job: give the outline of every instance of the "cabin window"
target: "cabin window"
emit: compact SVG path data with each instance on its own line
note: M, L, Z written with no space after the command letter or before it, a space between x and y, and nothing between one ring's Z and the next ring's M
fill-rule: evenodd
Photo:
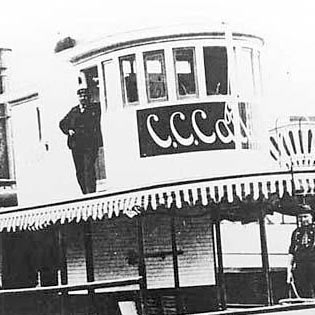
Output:
M239 110L240 127L241 139L242 149L249 149L253 147L252 137L253 132L252 121L253 121L250 103L239 102L238 106Z
M99 87L99 78L97 66L92 67L81 70L81 73L79 77L79 85L86 87L89 91L91 95L91 101L94 102L100 102Z
M251 98L254 94L254 81L253 58L253 50L250 48L242 48L239 52L237 65L238 75L239 92L241 96L247 98Z
M148 98L149 102L157 100L161 101L162 100L167 100L168 96L167 91L166 77L165 64L164 51L154 51L152 52L148 52L144 53L144 64L145 70L146 86Z
M176 82L177 92L177 96L180 98L186 96L193 95L197 95L196 88L196 81L195 58L195 53L194 48L182 48L178 49L173 50L175 66Z
M122 89L123 101L125 105L127 104L136 103L139 101L138 94L137 82L136 63L136 59L134 54L132 55L126 56L119 58L120 72L122 85Z
M204 47L203 51L204 55L205 72L206 82L206 87L207 95L216 95L220 94L225 95L227 94L227 52L226 47Z

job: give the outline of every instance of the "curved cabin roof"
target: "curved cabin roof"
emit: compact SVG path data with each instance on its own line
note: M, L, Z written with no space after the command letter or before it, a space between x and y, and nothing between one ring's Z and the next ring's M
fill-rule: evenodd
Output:
M202 39L206 38L215 39L224 39L225 35L229 30L229 28L226 24L222 24L215 26L207 24L185 24L183 25L179 25L145 29L114 34L91 41L85 42L82 40L78 40L78 45L71 50L70 57L70 61L73 63L77 63L90 58L114 51L127 48L154 43L180 40L194 38ZM232 30L233 40L251 40L256 42L260 45L264 44L263 38L237 30Z

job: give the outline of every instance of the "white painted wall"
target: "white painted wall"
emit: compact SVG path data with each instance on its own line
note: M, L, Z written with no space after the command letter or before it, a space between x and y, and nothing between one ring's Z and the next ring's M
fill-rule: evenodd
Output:
M166 103L142 104L137 106L123 107L122 103L119 72L118 57L133 52L141 56L143 51L149 51L153 49L172 49L173 42L167 43L153 44L147 47L143 46L127 49L96 57L74 67L67 60L67 52L48 56L45 64L45 68L38 72L38 86L39 98L35 103L18 105L13 111L13 119L15 127L17 171L17 178L20 204L32 204L76 197L81 195L75 176L75 172L70 151L66 145L66 137L59 129L59 121L77 102L76 94L77 84L77 75L81 69L96 65L100 66L103 61L113 58L112 73L109 79L112 93L112 104L106 104L103 96L102 103L102 122L105 151L106 173L106 189L122 189L175 181L259 172L270 170L273 166L266 146L256 150L222 150L193 152L141 158L139 151L138 129L136 115L137 110L150 107L181 104L186 102L170 98ZM42 114L43 139L41 143L37 143L34 129L34 106L40 106ZM205 102L212 101L209 97L201 95L199 99L187 100L188 103ZM268 131L259 128L255 135L261 143ZM259 121L259 102L254 107L254 122ZM175 44L182 47L193 44L192 40L188 42L183 41ZM140 94L145 95L145 86L141 86ZM100 82L103 83L103 74L100 72ZM44 149L47 143L48 151ZM204 41L197 44L203 45ZM143 69L138 72L143 74ZM199 69L200 74L204 71Z
M19 204L33 204L52 201L81 195L79 188L77 186L71 154L66 145L66 137L59 129L59 121L76 102L75 87L75 81L72 74L73 68L66 63L60 61L55 57L47 61L47 75L44 80L40 80L39 95L37 99L32 99L19 104L12 107L12 119L14 143L14 151L16 162L16 173L18 190ZM36 107L40 108L41 115L42 139L40 142L38 135L38 128Z

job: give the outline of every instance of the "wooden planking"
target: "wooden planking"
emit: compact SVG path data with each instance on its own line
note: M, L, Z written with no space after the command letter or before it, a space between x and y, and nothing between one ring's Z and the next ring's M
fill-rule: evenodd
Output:
M190 217L176 218L176 238L178 250L182 250L183 254L178 256L180 287L187 286L215 285L215 268L212 235L211 227L212 223L209 216L203 216L194 218Z
M178 256L179 278L180 286L211 285L215 285L215 272L213 248L211 225L210 217L204 216L202 217L187 217L183 218L179 217L176 218L176 235L177 251L182 252ZM171 252L171 243L170 216L165 216L156 215L146 217L145 222L145 251L147 257L158 252ZM153 288L174 287L174 277L172 255L168 255L159 257L146 258L146 263L148 282L148 288Z
M84 245L83 228L81 224L72 224L67 226L65 233L66 237L66 258L67 262L68 284L77 284L87 282L86 266Z
M94 269L95 281L107 280L138 276L138 268L137 261L128 260L128 257L134 256L137 260L138 252L137 231L136 220L123 217L110 220L96 221L92 223L93 239L93 249Z
M92 221L92 237L95 281L115 279L138 276L138 267L137 263L138 253L137 228L135 219L123 217L110 220ZM175 218L177 248L179 252L178 258L180 286L215 285L215 274L211 225L209 216L202 217L179 217ZM156 214L144 216L144 246L148 288L153 289L174 287L174 277L171 239L170 216ZM67 263L69 284L73 284L86 281L86 276L83 235L82 225L69 225L67 236Z
M174 287L174 281L173 262L171 252L172 250L171 241L170 215L163 215L153 214L145 217L144 224L144 243L145 259L147 274L148 289L152 289L170 287ZM165 256L161 255L164 253L169 253ZM156 255L161 252L160 256ZM149 257L154 256L156 257Z

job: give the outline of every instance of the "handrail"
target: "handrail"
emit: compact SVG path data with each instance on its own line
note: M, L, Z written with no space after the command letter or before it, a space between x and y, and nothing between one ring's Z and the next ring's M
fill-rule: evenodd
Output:
M306 310L313 309L315 310L315 302L307 302L303 303L287 305L282 305L266 306L250 308L246 308L238 310L233 310L217 311L209 313L204 313L192 314L195 315L238 315L271 314L279 314L280 312L284 314L287 312L290 312L290 314L294 314L294 312L299 310L300 311ZM303 315L303 312L299 312L299 314ZM304 314L311 314L308 312Z
M4 187L14 185L16 184L16 180L10 179L0 179L0 187Z
M16 294L31 293L39 293L43 292L54 293L66 293L70 291L91 290L103 288L107 288L132 285L136 284L140 284L142 277L138 276L139 277L126 278L110 280L95 281L87 283L77 284L58 285L54 286L36 287L27 288L9 289L0 289L0 295Z
M230 252L231 253L226 252L222 254L226 255L230 255L245 256L254 256L261 255L261 253L259 252L254 253L252 252L245 253L244 251L244 253ZM289 254L285 253L268 253L269 256L286 256Z
M269 129L269 133L274 132L276 132L276 130L283 129L285 129L289 127L291 128L292 127L299 127L300 123L301 122L298 122L294 123L287 123L281 126L278 126L274 128ZM314 125L315 123L315 121L302 121L301 123L304 125Z

